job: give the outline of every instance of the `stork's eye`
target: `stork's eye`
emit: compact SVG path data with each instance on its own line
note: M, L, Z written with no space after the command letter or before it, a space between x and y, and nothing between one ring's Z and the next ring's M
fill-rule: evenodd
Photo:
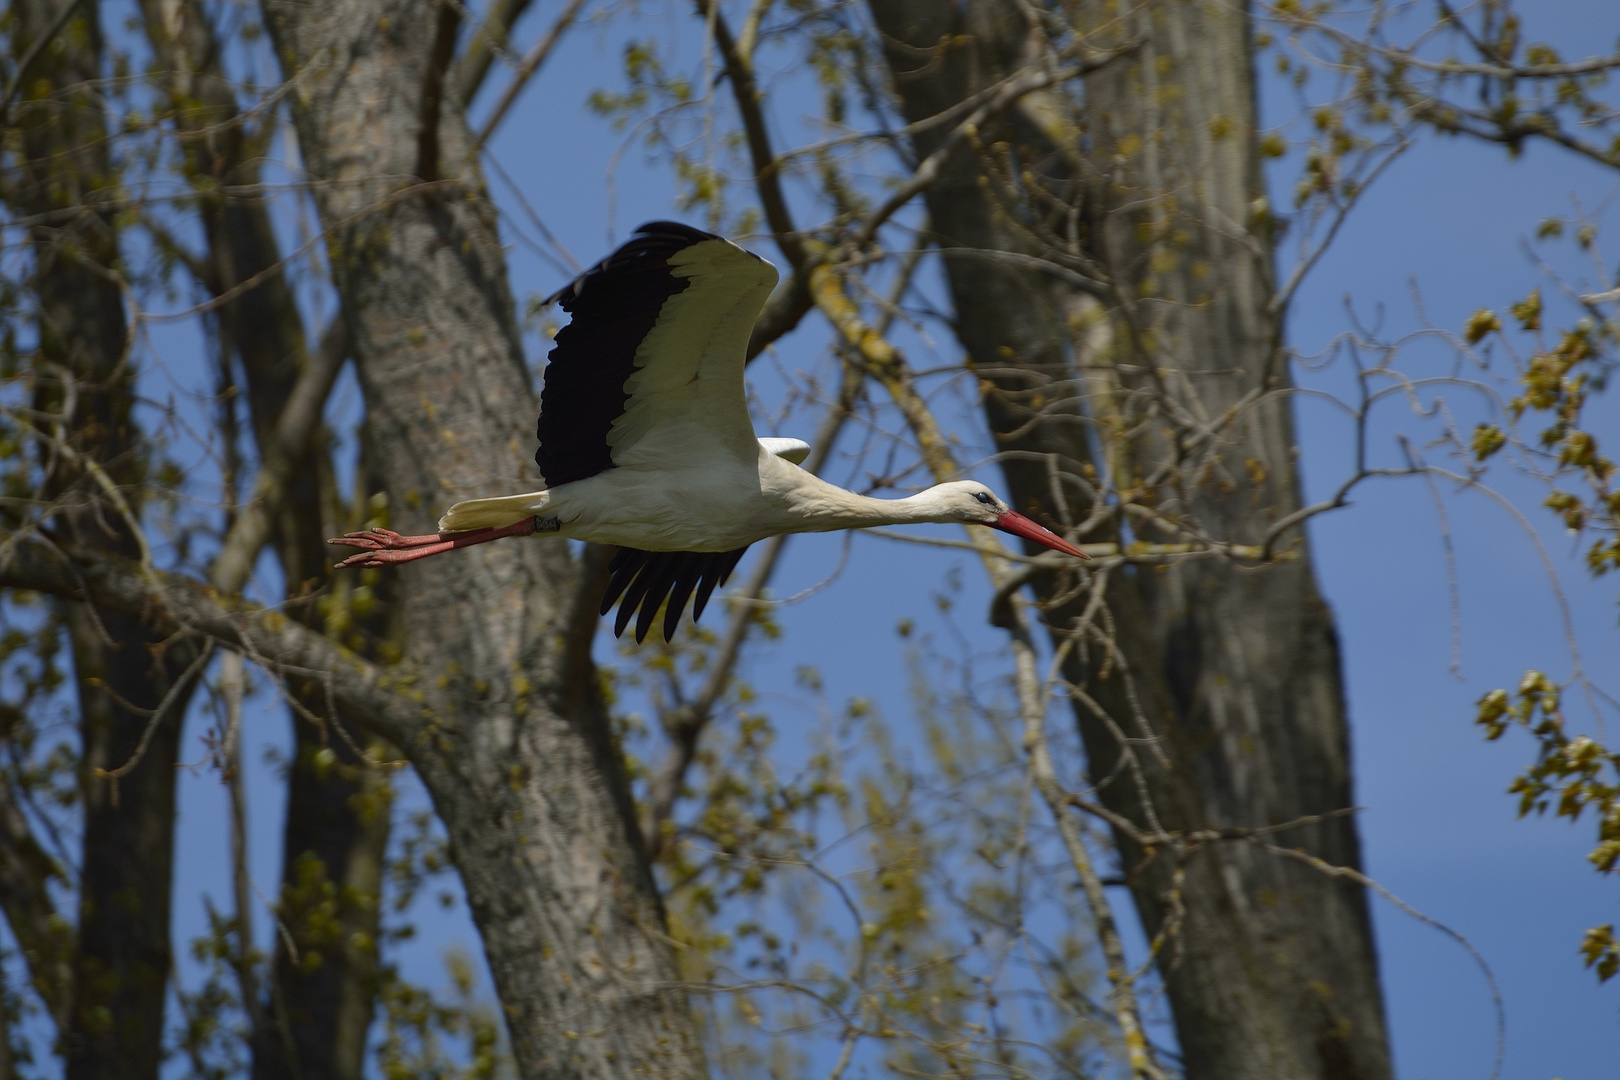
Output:
M979 503L986 505L994 505L994 497L987 492L977 492L974 496Z

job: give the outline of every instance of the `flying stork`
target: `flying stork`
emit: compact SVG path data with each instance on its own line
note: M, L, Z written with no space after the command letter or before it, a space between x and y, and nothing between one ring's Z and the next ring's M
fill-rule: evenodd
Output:
M616 636L639 611L635 637L641 643L667 598L663 628L667 642L693 594L695 622L717 585L723 585L749 545L772 535L915 523L973 523L991 526L1078 558L1089 557L1073 544L1010 508L980 482L956 480L898 500L873 499L839 488L798 467L811 448L798 439L756 437L746 404L743 374L750 333L779 276L771 263L718 236L672 222L653 222L638 228L632 239L547 301L560 303L573 320L556 335L543 380L536 460L546 486L535 492L458 502L440 519L440 533L407 537L383 528L351 533L328 542L364 549L339 563L339 568L396 564L505 537L545 534L618 546L600 613L619 603Z

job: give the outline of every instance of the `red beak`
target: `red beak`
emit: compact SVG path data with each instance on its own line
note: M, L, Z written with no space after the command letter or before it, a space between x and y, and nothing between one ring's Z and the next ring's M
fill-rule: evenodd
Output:
M1064 554L1084 559L1091 558L1083 550L1032 520L1014 511L1007 511L1000 516L993 526L998 529L1038 543Z

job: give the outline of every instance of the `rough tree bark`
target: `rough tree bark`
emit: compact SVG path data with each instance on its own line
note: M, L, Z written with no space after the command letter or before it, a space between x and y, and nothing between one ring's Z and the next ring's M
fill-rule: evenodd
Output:
M279 916L299 946L299 960L294 962L283 935L276 934L268 1000L259 1012L269 1023L253 1035L254 1080L358 1080L363 1071L366 1035L375 1009L378 967L379 892L389 824L382 777L364 773L342 741L307 718L326 713L325 697L312 685L289 712L295 743L284 822ZM241 362L254 441L263 461L300 373L311 364L307 334L286 275L267 202L257 193L266 128L249 129L223 65L225 52L206 13L196 0L142 0L143 28L160 66L188 177L195 191L206 245L204 284L214 296L227 298L218 310L218 330L227 349ZM313 600L331 578L324 538L336 529L330 515L309 512L331 503L332 467L323 436L316 434L296 467L273 515L272 545L283 573L288 611L310 626L321 621ZM368 619L344 626L351 645L370 653L366 624L387 619L381 604ZM315 766L323 749L344 759L339 767Z
M145 464L133 424L134 381L119 273L118 241L110 210L98 202L117 186L100 92L102 42L96 5L82 5L62 24L58 20L72 0L23 0L14 6L14 46L20 56L54 27L58 38L36 53L18 109L22 165L7 178L5 196L19 213L34 216L29 232L40 322L35 407L61 417L43 433L54 443L46 453L46 492L58 504L54 525L69 541L131 558L143 554L136 524ZM164 1006L171 963L169 932L176 759L198 646L194 639L155 634L127 614L71 602L66 609L82 735L83 851L71 993L61 1040L69 1079L156 1080L162 1057ZM139 763L113 780L100 776L132 760L151 727Z
M600 580L572 560L565 545L531 542L468 551L455 560L405 567L402 579L407 689L424 701L399 743L423 779L446 830L506 1013L519 1068L526 1077L701 1076L705 1067L677 970L589 655ZM452 101L423 116L424 85L443 80L428 68L435 51L436 6L419 0L375 0L341 7L265 0L266 22L287 77L300 80L292 110L353 343L368 413L368 455L385 467L395 527L424 532L447 502L534 480L527 467L535 402L519 340L494 218L461 113Z
M1092 42L1099 49L1137 38L1141 47L1085 78L1087 142L1062 146L1047 118L1031 107L980 139L985 153L1045 167L1062 180L1086 175L1087 255L1116 274L1112 347L1080 358L1085 365L1118 365L1107 378L1122 389L1142 388L1142 367L1158 367L1178 405L1207 424L1241 401L1289 386L1272 299L1271 245L1245 228L1262 194L1248 13L1238 4L1187 2L1145 4ZM1352 805L1349 750L1336 635L1300 536L1290 560L1252 569L1210 559L1111 579L1106 600L1121 653L1112 663L1077 649L1064 672L1135 736L1131 690L1166 759L1137 747L1147 802L1165 829L1269 825ZM1383 1080L1391 1071L1365 892L1245 845L1201 848L1189 858L1179 900L1186 914L1160 961L1189 1078L1270 1077ZM1049 405L1076 389L1064 357L1064 313L1094 303L1041 276L973 252L1041 252L984 180L980 160L960 153L926 197L955 305L957 335L975 368L995 387L984 403L1015 501L1057 518L1045 456L1076 472L1093 463L1079 411ZM1157 511L1231 543L1262 544L1272 523L1300 506L1290 403L1278 394L1250 406L1206 448L1188 453L1159 494L1134 493ZM870 0L906 120L931 116L1031 60L1025 13L1002 0L947 6L919 0ZM1151 819L1135 785L1113 777L1121 756L1120 735L1086 706L1076 705L1090 773L1109 807L1146 825ZM1170 916L1171 859L1150 857L1116 833L1139 913L1151 931ZM1354 822L1339 818L1288 834L1287 841L1335 864L1360 866ZM1114 461L1140 482L1176 450L1144 438ZM1185 541L1188 537L1132 522L1138 537ZM1098 26L1123 8L1083 4ZM914 141L920 157L939 135L925 132ZM1077 612L1059 609L1049 617L1061 629ZM1146 309L1153 325L1124 325Z

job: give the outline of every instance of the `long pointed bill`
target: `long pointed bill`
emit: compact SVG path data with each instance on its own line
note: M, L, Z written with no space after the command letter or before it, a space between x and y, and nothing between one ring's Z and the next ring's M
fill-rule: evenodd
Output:
M1084 559L1091 558L1083 550L1032 520L1014 511L1009 511L1002 514L994 524L995 528L1038 543L1064 554Z

